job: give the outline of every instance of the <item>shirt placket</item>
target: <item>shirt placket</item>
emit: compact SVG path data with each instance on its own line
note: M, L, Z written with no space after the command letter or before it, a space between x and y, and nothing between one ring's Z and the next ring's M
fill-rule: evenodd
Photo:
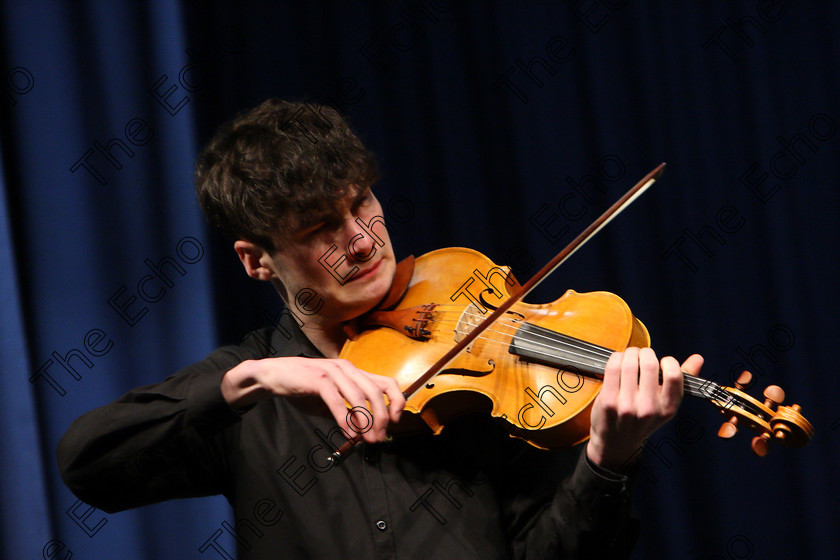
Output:
M373 535L374 546L376 553L376 558L384 560L396 558L396 549L393 531L392 515L388 506L387 487L381 469L381 454L378 446L363 443L361 453L364 477L368 499L370 515L368 522Z

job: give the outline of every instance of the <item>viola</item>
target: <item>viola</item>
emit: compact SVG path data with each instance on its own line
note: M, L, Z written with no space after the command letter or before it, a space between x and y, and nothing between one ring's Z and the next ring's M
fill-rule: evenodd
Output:
M378 308L347 327L348 339L339 355L365 371L396 378L407 399L403 417L392 433L429 429L438 435L447 422L463 414L482 411L504 420L511 436L520 438L539 448L556 449L584 442L589 436L591 407L600 389L607 360L613 351L650 345L649 332L619 296L607 292L577 293L571 290L547 305L523 303L522 298L656 179L662 171L663 163L647 176L523 286L516 281L509 267L499 266L480 253L466 248L441 249L399 263L393 287ZM728 418L717 434L729 439L744 423L759 434L751 440L754 453L766 456L770 440L792 447L804 446L813 434L813 427L802 415L800 405L783 406L784 392L778 385L766 388L763 403L743 391L752 379L746 371L732 388L684 374L684 393L708 401ZM338 461L353 445L348 443L332 455Z

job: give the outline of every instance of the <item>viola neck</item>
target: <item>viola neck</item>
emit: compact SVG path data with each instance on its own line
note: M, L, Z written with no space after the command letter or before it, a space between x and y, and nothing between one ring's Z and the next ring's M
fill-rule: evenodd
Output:
M575 371L584 375L603 378L608 358L614 351L561 333L525 322L513 337L509 349L512 354L517 355L526 360L545 364L554 367ZM731 398L731 394L712 381L698 378L683 372L685 394L705 400L724 400Z

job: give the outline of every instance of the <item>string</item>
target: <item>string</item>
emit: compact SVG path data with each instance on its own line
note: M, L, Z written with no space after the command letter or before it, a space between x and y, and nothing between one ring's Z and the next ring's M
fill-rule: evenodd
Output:
M545 357L546 361L556 360L564 365L582 369L587 369L593 366L597 368L597 373L604 374L609 356L614 352L607 348L520 320L508 318L500 318L497 324L516 329L513 333L488 328L487 331L508 337L519 336L520 340L527 341L531 346L529 352ZM684 383L690 395L699 398L720 401L726 409L734 404L756 416L765 418L766 414L763 410L735 394L725 390L719 385L710 380L699 378L683 373ZM459 319L431 319L437 322L460 322L460 317L465 316L483 318L480 314L465 312L459 314ZM496 344L509 344L509 342L479 335L477 339ZM534 350L532 346L545 347L548 351ZM527 325L533 330L526 332L522 331L521 327ZM468 334L455 327L454 332L458 334ZM588 358L589 361L581 361L582 357ZM536 339L545 339L545 343ZM450 307L448 304L440 307Z
M504 332L488 327L486 331L508 337L516 334L522 325L529 325L533 328L538 328L549 334L529 333L520 337L534 345L546 348L549 352L533 351L535 353L554 360L570 360L572 356L578 358L589 357L589 362L577 361L572 360L567 364L575 367L586 368L593 365L599 368L598 372L602 373L605 367L607 359L612 351L594 344L545 329L529 323L508 319L509 325L505 325L505 319L501 319L495 323L518 328L513 332ZM497 344L509 344L509 342L478 335L477 339ZM456 326L454 332L465 336L469 331L459 330ZM546 339L554 344L538 342L535 337ZM590 353L596 352L601 354L594 356L585 356L586 351ZM431 319L442 323L456 321L452 319L444 321ZM560 350L563 354L552 353ZM480 315L471 314L475 316L480 317Z

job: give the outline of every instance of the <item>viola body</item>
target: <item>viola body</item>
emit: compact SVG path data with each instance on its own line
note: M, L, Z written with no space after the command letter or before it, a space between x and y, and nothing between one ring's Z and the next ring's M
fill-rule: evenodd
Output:
M541 448L563 448L586 440L590 432L590 408L601 387L604 353L632 346L649 346L649 333L621 298L608 292L578 293L570 290L554 302L543 304L516 303L494 324L427 383L409 396L401 422L391 431L396 434L424 429L439 433L448 421L465 413L484 412L503 419L510 434ZM374 328L362 331L346 343L339 357L350 360L360 369L396 379L403 392L480 321L520 288L508 267L499 267L481 253L465 248L449 248L433 251L416 259L408 289L393 311L425 306L429 311L423 313L423 340L416 340L398 328ZM589 343L599 349L601 367L569 366L582 360L568 355L590 352Z

